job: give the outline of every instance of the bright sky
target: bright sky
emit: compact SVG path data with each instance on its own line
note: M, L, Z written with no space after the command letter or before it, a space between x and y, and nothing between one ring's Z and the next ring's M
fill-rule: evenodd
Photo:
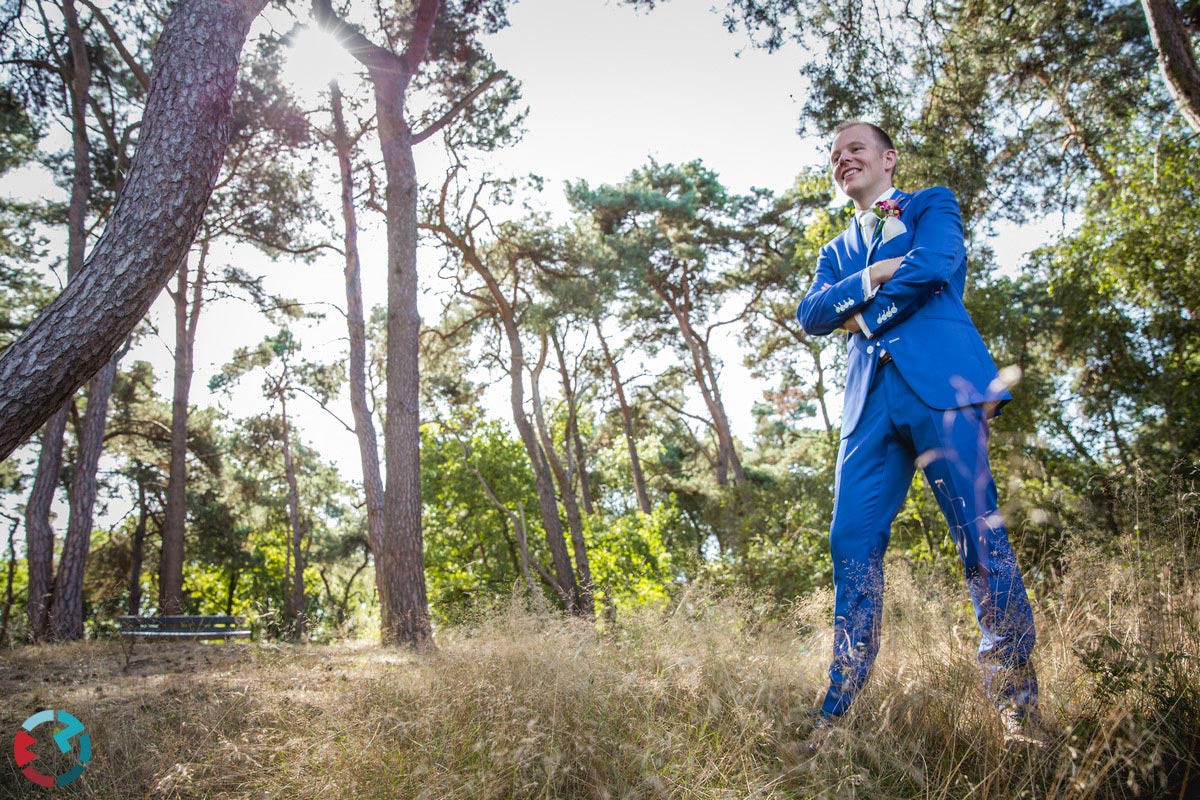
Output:
M488 158L487 168L501 177L534 173L546 179L546 190L538 202L562 220L567 216L563 182L583 178L594 184L619 181L650 158L675 163L701 158L736 192L759 186L784 191L799 171L822 160L824 144L797 136L800 51L769 54L746 47L746 37L725 32L719 14L696 2L668 2L649 13L604 0L521 0L510 11L511 26L486 42L495 62L521 82L524 102L529 108L523 141ZM218 369L233 348L269 331L265 323L230 305L202 322L192 401L205 403L207 376ZM342 303L341 262L331 254L311 268L266 264L269 285L281 292ZM766 387L750 377L732 333L720 346L725 358L722 387L736 433L748 441L753 425L750 409ZM338 422L301 399L303 433L325 456L337 459L348 476L360 476L356 441ZM362 215L365 300L368 306L385 301L383 238L377 215ZM355 83L343 74L354 68L332 57L327 43L318 45L323 58L294 57L288 69L308 93L321 91L333 69L342 73L344 87ZM311 348L339 352L344 348L344 322L336 314L302 337ZM428 320L438 313L437 253L422 251L423 317ZM437 181L443 162L436 137L418 148L418 171L423 180ZM249 380L236 398L240 413L251 414L259 406L256 380ZM507 388L498 384L488 398L493 415L508 420ZM168 307L160 302L161 330L169 336ZM166 355L170 339L156 345L161 357ZM348 404L338 411L342 419L350 420ZM159 373L166 380L169 367L164 361ZM329 196L329 208L337 210L337 197Z
M648 13L603 0L521 0L510 11L511 26L487 42L497 64L521 81L529 113L523 142L494 156L491 167L499 175L535 173L547 179L544 206L563 219L562 181L583 178L592 183L619 181L651 156L663 163L701 159L735 192L758 186L783 191L802 168L824 163L825 143L802 140L796 133L802 85L798 72L805 54L795 48L772 54L749 48L744 34L729 34L707 2L673 0ZM254 344L271 328L246 307L227 303L211 308L201 319L191 402L201 405L221 401L208 395L206 383L236 347ZM240 250L217 259L268 276L268 287L306 301L344 303L341 258L331 253L310 267L271 262ZM296 403L304 438L356 480L360 475L355 437L307 400ZM725 360L722 388L735 432L748 442L753 425L750 409L765 387L747 376L736 341L728 340L721 347ZM152 310L162 336L145 342L127 358L146 358L155 364L162 394L169 397L173 324L165 297ZM364 214L362 248L367 306L385 302L382 226ZM1023 229L1003 228L995 245L1002 264L1014 267L1021 256L1060 228L1057 219ZM340 358L346 347L344 321L337 312L301 337L313 357ZM296 58L291 67L299 83L320 87L343 61L328 51ZM63 196L42 171L25 170L0 182L0 191L28 196ZM424 317L437 313L436 254L423 252ZM246 417L264 408L256 378L248 378L229 409ZM437 137L420 146L417 169L425 180L436 180L440 164ZM332 186L327 207L336 214L339 205ZM494 413L507 419L506 404L498 402ZM331 157L328 164L332 182L337 168ZM348 402L338 412L349 421Z

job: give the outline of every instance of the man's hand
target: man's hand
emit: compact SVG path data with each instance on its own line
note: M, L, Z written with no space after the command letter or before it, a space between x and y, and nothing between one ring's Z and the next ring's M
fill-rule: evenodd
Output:
M869 272L872 286L877 288L890 280L902 262L903 257L896 257L873 263L869 268Z

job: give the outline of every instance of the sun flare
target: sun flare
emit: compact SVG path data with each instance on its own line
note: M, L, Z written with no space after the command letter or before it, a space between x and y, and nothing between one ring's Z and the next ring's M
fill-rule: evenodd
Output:
M336 78L342 80L356 73L361 66L347 51L338 37L313 23L302 28L291 37L285 73L294 93L303 100L310 101L316 100L328 91L330 81Z

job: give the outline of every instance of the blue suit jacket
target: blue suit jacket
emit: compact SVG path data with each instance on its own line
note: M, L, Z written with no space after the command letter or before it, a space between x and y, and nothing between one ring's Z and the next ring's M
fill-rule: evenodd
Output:
M870 388L881 346L891 353L902 377L925 404L934 409L950 409L991 402L1002 404L1012 398L997 376L998 370L962 302L966 275L966 258L961 216L954 194L946 187L933 187L913 194L897 191L892 198L898 202L906 231L887 241L867 245L855 218L843 233L821 248L814 283L797 310L797 317L807 334L824 335L837 331L846 320L861 312L872 337L859 333L848 335L849 361L841 434L844 439L854 431ZM873 262L899 256L905 258L893 276L869 301L864 296L861 272Z

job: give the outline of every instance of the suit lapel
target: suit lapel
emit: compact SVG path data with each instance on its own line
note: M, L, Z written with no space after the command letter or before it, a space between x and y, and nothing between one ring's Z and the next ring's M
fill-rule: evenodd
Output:
M901 210L901 220L903 217L903 212L907 207L911 195L897 189L892 197L895 199ZM866 261L868 264L872 262L876 252L883 242L882 237L872 240L869 246ZM859 238L861 239L861 232Z
M849 260L844 276L863 269L866 265L868 256L868 248L862 236L861 227L858 223L857 216L852 216L848 227L843 235Z

